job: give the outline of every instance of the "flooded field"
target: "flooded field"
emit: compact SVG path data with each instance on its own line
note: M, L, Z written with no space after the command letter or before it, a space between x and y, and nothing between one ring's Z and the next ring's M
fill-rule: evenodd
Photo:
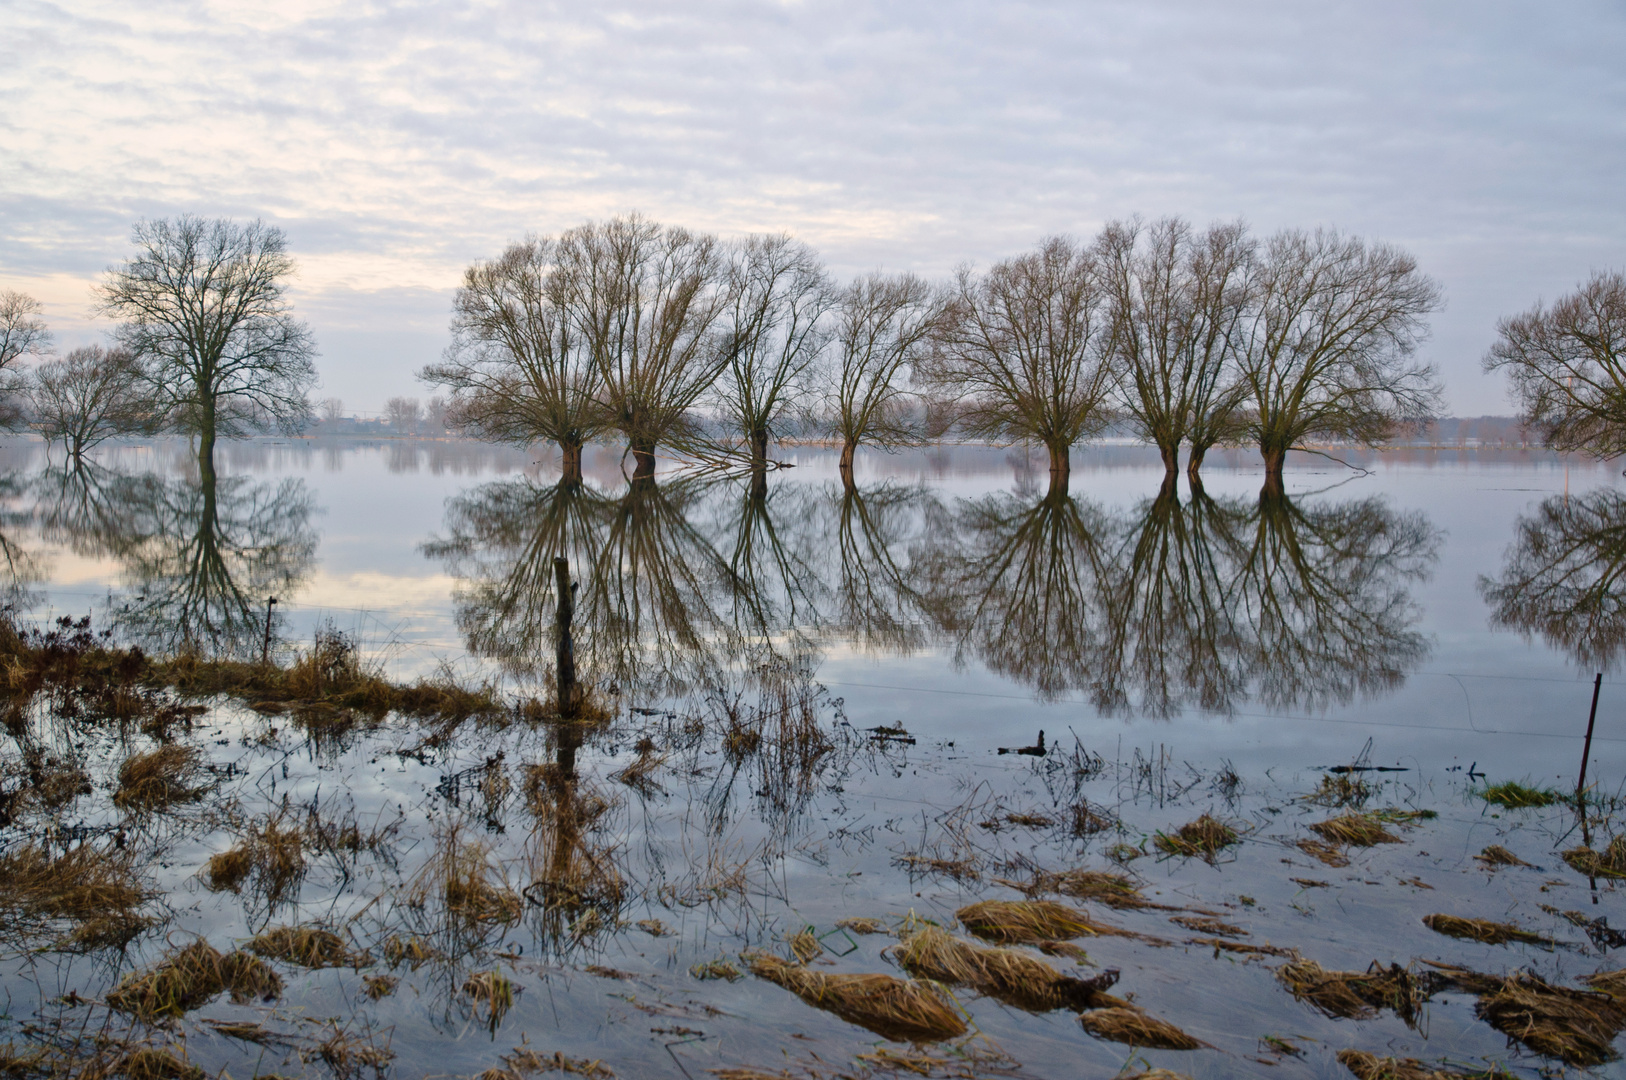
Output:
M1617 569L1626 553L1626 505L1618 472L1531 453L1386 454L1358 473L1309 458L1290 467L1287 497L1262 500L1251 454L1213 459L1203 489L1165 488L1154 450L1080 450L1067 497L1045 493L1045 464L1005 450L957 448L875 459L846 492L829 453L802 451L758 498L742 480L676 473L629 485L609 452L588 461L586 486L561 489L549 460L457 443L223 445L219 483L201 486L177 443L112 449L91 473L63 474L21 440L4 449L4 538L13 631L0 634L7 698L0 772L1 1042L6 1075L263 1076L1112 1077L1164 1069L1191 1077L1625 1074L1615 1036L1626 1028L1625 917L1615 880L1626 876L1626 687L1612 677L1626 634ZM560 718L556 559L574 584L569 627L583 699ZM1596 673L1601 670L1585 823L1572 805Z

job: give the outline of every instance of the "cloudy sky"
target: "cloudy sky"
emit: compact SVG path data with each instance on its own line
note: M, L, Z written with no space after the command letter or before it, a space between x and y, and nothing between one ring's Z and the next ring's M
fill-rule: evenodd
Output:
M424 394L413 373L443 348L450 293L463 266L523 235L629 210L721 234L787 230L816 245L839 275L882 267L942 275L963 260L985 265L1057 231L1088 235L1108 219L1132 214L1245 219L1259 231L1325 224L1407 246L1447 291L1427 352L1444 373L1453 412L1509 412L1501 384L1478 373L1497 318L1569 289L1594 268L1626 266L1626 4L1616 0L1537 2L1087 2L1049 4L922 2L411 3L327 2L60 3L8 0L0 8L0 284L41 298L63 345L91 339L108 329L91 317L90 286L127 251L134 220L183 212L269 220L285 229L301 266L293 299L319 336L323 390L356 410L377 410L390 394Z

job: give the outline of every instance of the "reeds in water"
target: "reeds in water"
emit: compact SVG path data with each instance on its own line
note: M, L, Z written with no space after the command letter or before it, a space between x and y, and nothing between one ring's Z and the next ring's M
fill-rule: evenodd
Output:
M1063 1008L1082 1010L1124 1004L1105 992L1117 981L1118 972L1112 969L1087 979L1064 975L1047 964L1012 949L990 948L959 940L938 927L929 926L905 939L894 951L897 964L916 977L963 986L1028 1011L1042 1012Z
M758 952L741 954L750 972L797 994L805 1002L891 1040L929 1043L957 1037L966 1033L967 1025L947 995L930 983L914 980L903 980L887 974L830 974L817 972L768 953Z

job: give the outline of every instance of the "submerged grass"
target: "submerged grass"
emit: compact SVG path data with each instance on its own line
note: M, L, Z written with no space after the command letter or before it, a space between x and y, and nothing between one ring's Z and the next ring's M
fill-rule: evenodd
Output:
M201 752L194 747L171 743L146 753L132 755L121 764L117 774L118 786L112 800L115 806L128 811L146 811L161 810L175 803L195 801L207 790L208 784L199 782L203 773Z
M1095 1037L1148 1049L1191 1050L1206 1048L1210 1045L1197 1039L1168 1022L1151 1016L1134 1007L1119 1007L1093 1010L1083 1013L1079 1018L1084 1029Z
M1396 963L1384 968L1375 960L1365 972L1335 971L1325 969L1311 959L1296 959L1277 969L1276 976L1298 1000L1309 1002L1327 1016L1352 1019L1371 1019L1383 1009L1390 1009L1409 1025L1415 1023L1420 1005L1428 999L1427 986Z
M1351 813L1338 816L1322 822L1313 823L1308 827L1328 843L1348 847L1369 847L1379 844L1400 842L1400 838L1383 828L1379 818L1374 814Z
M1050 901L983 901L958 909L956 917L968 931L977 937L1003 944L1026 944L1106 934L1123 934L1119 930L1092 922L1085 913L1069 906Z
M1446 936L1488 944L1504 944L1510 942L1534 944L1550 949L1556 944L1552 939L1521 928L1516 925L1481 919L1460 917L1447 914L1432 914L1423 918L1423 923L1435 932Z
M1532 972L1519 972L1509 976L1486 975L1453 965L1434 963L1440 981L1477 996L1476 1016L1538 1053L1565 1061L1569 1065L1590 1068L1619 1058L1611 1043L1626 1025L1626 1008L1609 993L1555 986Z
M1504 1077L1510 1080L1515 1075L1497 1066L1484 1070L1471 1071L1432 1066L1413 1058L1379 1057L1371 1053L1351 1048L1337 1052L1337 1059L1359 1080L1497 1080Z
M113 1008L146 1021L182 1015L206 1004L224 991L229 991L235 1003L273 999L282 993L281 978L260 959L240 951L224 955L200 939L172 953L151 969L129 975L106 995L107 1004Z
M1056 873L1038 873L1025 891L1030 893L1053 892L1075 899L1099 903L1119 909L1155 908L1169 910L1173 908L1150 901L1142 895L1130 877L1120 873L1082 869L1077 869Z
M1563 851L1562 858L1571 868L1590 877L1599 877L1615 879L1626 879L1626 835L1614 837L1602 853L1586 847L1579 847Z
M916 980L903 980L887 974L824 974L764 952L749 952L741 955L751 973L793 992L809 1004L887 1038L899 1041L932 1042L962 1036L968 1028L950 998L930 983Z
M1492 868L1503 866L1512 866L1531 867L1529 863L1519 858L1506 848L1499 845L1492 844L1483 849L1479 855L1474 856L1475 860L1483 863Z
M1239 842L1240 834L1230 825L1205 813L1199 818L1182 826L1172 835L1159 832L1153 838L1154 845L1165 854L1186 857L1201 857L1211 862L1220 851Z
M331 931L316 927L280 926L264 932L251 940L248 948L258 955L313 969L358 966L365 962L365 956L353 954L340 937Z
M1047 964L1012 949L990 948L959 940L938 927L929 926L903 940L893 954L898 964L913 976L966 987L1024 1010L1041 1012L1064 1008L1080 1010L1123 1004L1105 993L1119 978L1116 969L1085 979L1064 975Z
M1513 781L1505 781L1472 792L1487 803L1511 809L1542 808L1561 801L1563 796L1551 788L1540 788Z

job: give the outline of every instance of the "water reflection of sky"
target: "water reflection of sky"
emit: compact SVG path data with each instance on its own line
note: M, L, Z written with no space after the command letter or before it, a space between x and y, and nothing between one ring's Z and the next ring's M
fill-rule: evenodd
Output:
M1159 504L1160 471L1152 451L1112 446L1077 453L1070 505L1045 508L1043 464L1008 450L956 447L869 458L859 476L863 507L843 506L832 454L792 450L765 507L753 512L741 486L663 477L657 499L629 503L614 451L592 453L572 560L579 578L594 561L642 576L608 599L601 623L618 633L619 678L658 669L668 678L703 678L684 636L715 640L719 630L784 650L813 649L820 674L857 724L896 723L977 746L1071 729L1094 740L1154 733L1188 756L1258 758L1303 764L1346 758L1371 736L1375 757L1552 779L1574 770L1594 670L1614 657L1610 599L1588 594L1609 554L1616 470L1534 454L1392 455L1364 460L1365 476L1308 457L1289 473L1290 523L1272 525L1258 504L1259 471L1252 453L1223 454L1206 469L1205 502L1181 487ZM226 446L221 471L239 510L228 575L249 600L274 589L290 641L331 617L404 676L432 672L445 660L470 671L494 662L521 676L546 635L521 633L552 598L521 586L500 619L480 610L482 585L503 577L540 525L553 476L548 455L453 443L318 444L265 442ZM8 552L34 613L105 613L110 589L127 612L134 596L155 604L189 563L169 557L196 536L171 519L193 514L185 444L112 448L101 461L122 521L140 521L141 546L107 540L106 499L66 511L37 444L17 442L5 450ZM1599 711L1599 758L1608 776L1626 759L1626 687L1607 678ZM656 587L675 555L695 579L664 600ZM1353 602L1306 597L1313 582ZM1248 550L1274 552L1250 572ZM1170 614L1170 591L1194 600Z

